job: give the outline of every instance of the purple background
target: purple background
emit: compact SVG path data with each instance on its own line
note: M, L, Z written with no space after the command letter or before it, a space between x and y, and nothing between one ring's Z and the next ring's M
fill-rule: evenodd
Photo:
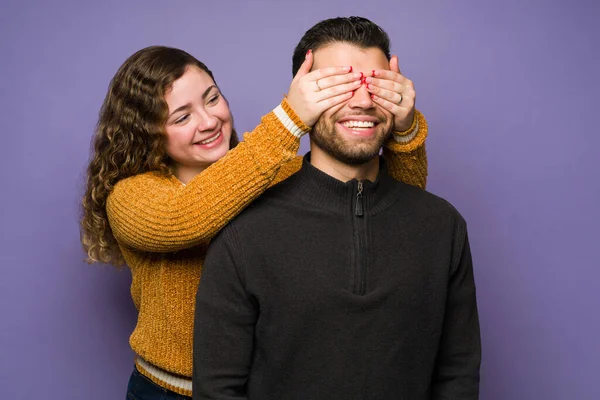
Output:
M3 399L122 399L133 363L127 340L135 324L135 311L129 296L129 272L106 266L86 266L78 238L78 206L91 135L109 80L129 54L152 43L182 47L208 64L230 101L239 132L252 129L261 116L277 105L290 84L292 51L304 31L321 19L341 15L365 15L389 31L404 74L416 82L418 105L429 121L430 191L448 198L465 216L469 224L477 279L484 354L481 396L482 400L599 399L600 345L599 280L600 169L595 157L600 147L598 121L600 6L593 1L468 1L210 1L107 1L90 3L3 0L0 10L0 131L2 135L0 226L0 386Z

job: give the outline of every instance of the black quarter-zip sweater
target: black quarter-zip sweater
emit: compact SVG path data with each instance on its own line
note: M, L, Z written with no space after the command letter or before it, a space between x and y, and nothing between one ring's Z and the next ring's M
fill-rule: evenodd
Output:
M207 256L197 296L195 316L193 399L310 400L419 400L440 399L469 400L478 398L480 355L480 338L472 264L465 221L448 202L423 190L395 181L387 174L383 162L377 182L359 181L340 182L312 166L307 155L300 171L264 194L233 221L213 240Z

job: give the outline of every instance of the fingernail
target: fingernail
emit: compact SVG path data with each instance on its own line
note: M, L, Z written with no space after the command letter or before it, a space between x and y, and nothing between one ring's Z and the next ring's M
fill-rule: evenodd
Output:
M309 57L307 56L311 53L311 49L309 49L306 54L305 57Z
M373 94L371 94L371 98L374 100L375 99L375 95Z
M366 83L366 88L369 89L369 85L370 84Z
M372 76L375 77L376 75L375 70L372 70Z
M350 68L349 72L350 74L353 70L353 68L351 65Z

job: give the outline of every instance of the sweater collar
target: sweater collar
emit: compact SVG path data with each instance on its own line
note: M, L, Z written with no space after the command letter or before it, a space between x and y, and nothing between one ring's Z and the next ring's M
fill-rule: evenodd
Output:
M295 176L298 181L298 195L313 204L331 212L354 212L359 188L359 181L355 179L345 182L339 180L314 167L310 162L310 151L304 156L301 169ZM390 193L394 186L394 180L390 177L384 159L379 157L380 167L377 179L373 182L366 180L362 181L362 199L365 211L376 212L390 201Z

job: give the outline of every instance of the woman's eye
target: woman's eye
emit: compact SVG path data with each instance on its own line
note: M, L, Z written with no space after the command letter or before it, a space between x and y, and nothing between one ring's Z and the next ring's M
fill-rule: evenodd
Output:
M208 104L212 104L216 103L219 98L219 94L217 94L215 95L209 99Z
M177 124L184 122L188 119L189 119L189 114L187 114L181 117L176 120L175 121L176 125Z

